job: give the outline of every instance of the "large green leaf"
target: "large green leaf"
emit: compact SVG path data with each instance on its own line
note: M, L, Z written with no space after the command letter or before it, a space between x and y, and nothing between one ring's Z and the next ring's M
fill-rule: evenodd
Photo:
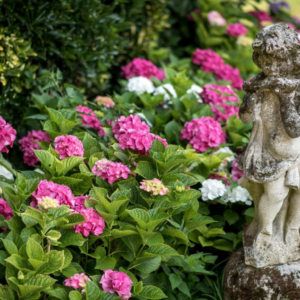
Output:
M148 286L144 286L144 287L140 293L138 295L147 299L160 299L167 298L167 297L161 289L155 286L147 285Z

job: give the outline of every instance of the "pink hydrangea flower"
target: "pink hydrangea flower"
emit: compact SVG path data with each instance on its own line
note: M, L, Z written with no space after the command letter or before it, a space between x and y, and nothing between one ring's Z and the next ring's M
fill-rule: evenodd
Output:
M0 215L3 215L6 220L9 220L12 216L13 218L13 213L10 207L6 201L4 199L0 198Z
M248 30L243 24L239 23L232 23L228 25L226 33L229 35L236 37L238 36L245 35L247 34Z
M55 149L59 154L60 159L63 159L67 157L76 156L83 157L84 151L83 145L81 141L75 136L70 135L66 135L64 136L60 136L56 137L54 141L54 145Z
M166 187L164 185L159 179L155 178L152 180L144 180L141 182L140 189L144 190L151 193L153 195L166 195L169 191L170 190Z
M16 130L8 123L0 116L0 152L8 153L9 151L7 147L8 146L13 147L13 143L16 137Z
M83 273L79 274L76 274L69 278L70 279L65 279L64 284L65 282L65 286L72 287L75 289L83 288L84 289L86 285L86 280L90 280L90 278L86 275Z
M219 68L215 70L215 76L217 80L222 80L231 81L232 88L233 87L237 89L240 90L242 89L243 81L243 80L240 75L240 71L236 68L234 68L231 66L227 64L224 64L219 66Z
M210 104L212 110L214 114L214 119L218 121L226 121L230 117L238 112L239 108L235 106L227 104L227 102L231 102L238 103L238 98L234 91L228 87L224 86L220 86L213 84L209 84L204 86L201 96L205 103ZM218 107L221 107L224 111L223 113Z
M219 12L218 12L214 10L212 11L210 11L207 15L208 22L209 22L211 26L224 26L226 25L226 21Z
M47 133L41 130L33 130L30 132L28 132L27 136L26 136L19 140L20 145L20 149L24 152L23 159L24 157L24 163L25 163L30 166L32 166L38 163L39 161L34 152L33 149L38 150L42 148L37 144L34 142L51 142L51 139Z
M120 178L127 179L129 174L130 175L134 175L130 172L130 169L122 163L118 162L113 162L108 160L104 158L96 162L93 168L92 167L92 172L96 175L100 177L104 180L107 179L110 184L113 184L116 180Z
M232 180L237 181L244 176L244 172L243 171L239 169L237 161L237 158L234 162L233 160L232 167L231 176Z
M120 67L122 68L122 70L121 75L128 79L132 77L142 76L147 78L150 79L153 77L155 77L159 79L162 77L162 72L151 62L145 59L138 58L134 58L128 65Z
M80 233L84 236L87 237L91 233L97 236L103 233L103 229L105 228L105 223L103 219L97 212L94 208L90 207L90 208L75 207L74 209L74 213L78 213L82 215L83 215L86 220L86 221L76 225L73 228L76 233Z
M85 106L80 105L78 106L77 107L77 111L80 112L85 113L83 114L78 114L82 119L82 124L90 127L97 130L99 135L105 136L106 135L104 132L101 124L93 110Z
M76 207L85 208L85 199L89 199L92 200L94 199L87 195L81 195L76 197L75 198L75 204L74 204Z
M123 116L116 120L114 125L112 126L112 130L115 137L119 142L121 148L124 149L129 148L133 150L137 151L141 154L148 154L148 151L151 147L154 140L158 139L167 147L168 145L166 140L161 138L158 136L150 133L150 127L146 123L141 121L137 115L131 115L127 118Z
M272 20L268 13L264 11L252 11L248 13L249 15L253 16L260 22L269 21L267 22L272 22Z
M216 53L210 49L200 50L202 49L196 49L196 50L192 56L192 59L193 63L198 65L206 72L213 72L218 69L219 69L220 65L223 65L224 63L223 59Z
M98 96L93 100L99 105L100 105L104 106L108 108L112 108L115 107L115 104L111 98L106 96Z
M157 78L161 81L165 79L166 78L165 74L165 70L164 69L160 69L157 71L159 71L157 75Z
M101 278L100 282L102 285L103 290L112 294L116 292L120 297L122 299L129 299L131 296L131 291L132 283L133 283L128 275L122 272L115 271L108 269L110 270L105 270L103 275Z
M38 201L40 201L45 197L49 197L52 199L56 199L59 203L59 205L69 205L72 209L75 203L75 197L69 187L65 185L55 183L51 181L43 180L41 181L40 181L36 190L31 194L32 201L29 205L38 209Z
M181 132L181 139L187 139L194 149L198 152L202 152L212 147L218 147L220 144L225 142L225 135L222 129L220 124L211 117L202 117L198 119L194 119L189 122L185 123L184 127Z

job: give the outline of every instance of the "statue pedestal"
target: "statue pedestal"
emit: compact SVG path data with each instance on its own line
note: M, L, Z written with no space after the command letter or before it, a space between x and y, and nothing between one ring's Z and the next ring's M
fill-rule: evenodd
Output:
M282 300L286 299L293 300L300 300L300 261L292 262L280 265L273 265L262 268L254 268L245 264L244 252L241 248L230 258L225 268L224 275L223 289L224 293L224 300Z

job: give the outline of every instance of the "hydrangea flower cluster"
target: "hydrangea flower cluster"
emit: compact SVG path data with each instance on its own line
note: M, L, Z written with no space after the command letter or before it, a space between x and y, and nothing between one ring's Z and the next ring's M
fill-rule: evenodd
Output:
M220 199L226 203L230 202L233 203L239 202L243 202L247 205L252 205L253 200L251 196L248 191L244 188L240 186L238 186L230 190L230 187L226 187L227 190L223 197Z
M224 86L220 86L213 84L209 84L204 86L201 96L203 98L204 102L211 105L211 108L214 114L214 119L218 121L226 121L230 117L238 112L239 107L231 105L226 103L231 102L238 103L238 97L231 88ZM222 111L217 107L221 107L224 111Z
M160 70L151 62L145 59L138 58L134 58L128 65L124 66L122 66L122 70L121 75L128 79L132 77L141 76L145 77L149 79L153 77L155 77L159 79L159 80L163 80L165 77L164 70Z
M169 190L159 179L155 178L152 180L144 180L141 182L140 189L144 190L151 193L153 195L166 195L169 191Z
M70 188L67 186L62 184L58 184L51 181L47 181L46 179L40 181L37 188L33 193L31 196L32 200L33 201L29 204L33 207L38 208L37 204L42 201L43 201L43 198L48 197L52 199L54 199L58 201L59 205L68 205L72 208L74 206L75 202L75 197L72 192Z
M272 22L272 20L268 13L264 11L252 11L248 13L250 15L255 17L258 21L258 22L262 23L260 22Z
M67 135L63 136L59 136L55 138L54 143L55 150L59 153L59 159L63 159L67 157L76 156L83 157L84 151L83 145L81 141L75 136L70 135Z
M8 220L12 217L13 217L13 213L10 207L6 201L4 199L0 198L0 215L4 216L5 219Z
M105 223L103 219L97 212L94 208L80 208L74 207L74 212L78 213L82 215L83 215L86 220L86 221L79 224L78 224L72 228L74 228L76 233L80 233L84 236L87 237L91 233L92 233L97 236L103 233L103 229L105 228Z
M232 23L228 25L226 32L229 36L230 35L234 37L237 37L242 35L246 35L248 31L248 30L243 24L239 23Z
M45 141L50 143L51 139L47 133L41 130L33 130L30 132L28 132L27 136L26 136L19 140L20 145L20 149L24 152L23 159L24 157L24 163L25 163L30 166L32 166L38 163L39 161L35 154L34 153L33 149L38 150L42 148L37 144L34 142L41 142Z
M105 134L104 132L101 124L93 110L85 106L80 105L78 106L77 107L77 111L80 112L85 113L83 114L79 114L79 115L82 119L82 124L90 127L97 130L99 135L105 136Z
M9 151L7 147L8 146L13 147L13 143L16 137L16 130L8 123L0 116L0 152L8 153Z
M210 11L207 15L208 22L209 22L211 26L224 26L226 25L226 21L219 12L218 12L214 10L212 11Z
M181 132L181 139L187 139L194 149L198 152L202 152L212 147L216 147L225 142L225 135L222 129L220 124L211 117L202 117L198 119L194 119L189 122L185 123L184 127Z
M220 56L210 49L202 50L197 48L192 57L192 62L200 66L203 71L208 72L213 72L217 80L224 80L231 81L232 86L237 89L242 89L243 79L241 78L239 70L229 65L224 63L223 59Z
M238 168L238 166L237 159L233 161L232 165L232 169L231 174L232 180L237 181L244 176L244 172Z
M51 208L58 208L60 205L58 200L51 198L47 196L45 197L40 198L37 200L37 204L41 206L46 210L50 209Z
M103 275L101 278L100 282L104 291L112 294L116 292L120 297L122 299L128 299L131 297L131 293L132 283L133 283L128 275L122 272L115 271L108 269L109 270L105 270Z
M79 274L75 274L71 277L69 279L65 279L64 284L65 282L65 286L72 287L75 289L83 288L84 289L86 285L86 280L90 280L90 278L86 275L83 273Z
M113 184L116 180L120 178L127 179L128 175L132 175L129 168L122 163L118 162L113 162L103 158L95 163L94 167L92 168L92 172L96 175L100 177L104 180L107 179L110 184Z
M164 101L167 101L171 99L169 92L172 96L173 97L177 97L177 94L172 84L167 83L169 84L164 84L160 86L155 89L154 95L160 95L160 94L164 95Z
M93 100L99 105L104 106L108 108L112 108L115 107L115 104L111 98L106 96L98 96Z
M156 135L150 133L150 127L146 123L141 121L139 117L135 115L131 115L128 117L122 116L117 120L116 120L114 125L112 126L112 130L115 137L119 142L120 146L123 150L127 148L137 151L141 154L148 154L148 150L150 149L153 142L158 139L167 147L168 145L165 139L163 139Z
M91 200L95 200L94 199L87 195L82 195L75 197L75 202L74 206L80 208L85 208L85 200L86 198Z
M126 90L131 91L129 92L134 92L139 95L139 94L148 93L153 93L155 90L155 88L152 82L152 81L145 77L139 76L137 77L131 77L128 81L126 88Z
M202 193L202 197L203 201L213 200L219 197L222 197L227 191L225 184L220 180L214 179L208 179L202 182L202 188L200 188L200 190Z
M200 95L203 91L203 88L195 84L192 84L190 88L187 91L187 93L191 93L194 94L194 95L198 101L198 103L202 103L202 99L201 99Z

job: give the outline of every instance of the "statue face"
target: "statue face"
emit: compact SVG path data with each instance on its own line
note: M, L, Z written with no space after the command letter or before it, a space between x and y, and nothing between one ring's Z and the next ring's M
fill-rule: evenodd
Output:
M286 38L286 32L282 30L278 30L278 26L272 25L263 29L257 36L253 44L254 53L253 54L253 59L256 65L261 68L263 72L266 76L270 76L275 77L280 76L280 77L289 75L293 70L293 65L292 58L285 44Z

